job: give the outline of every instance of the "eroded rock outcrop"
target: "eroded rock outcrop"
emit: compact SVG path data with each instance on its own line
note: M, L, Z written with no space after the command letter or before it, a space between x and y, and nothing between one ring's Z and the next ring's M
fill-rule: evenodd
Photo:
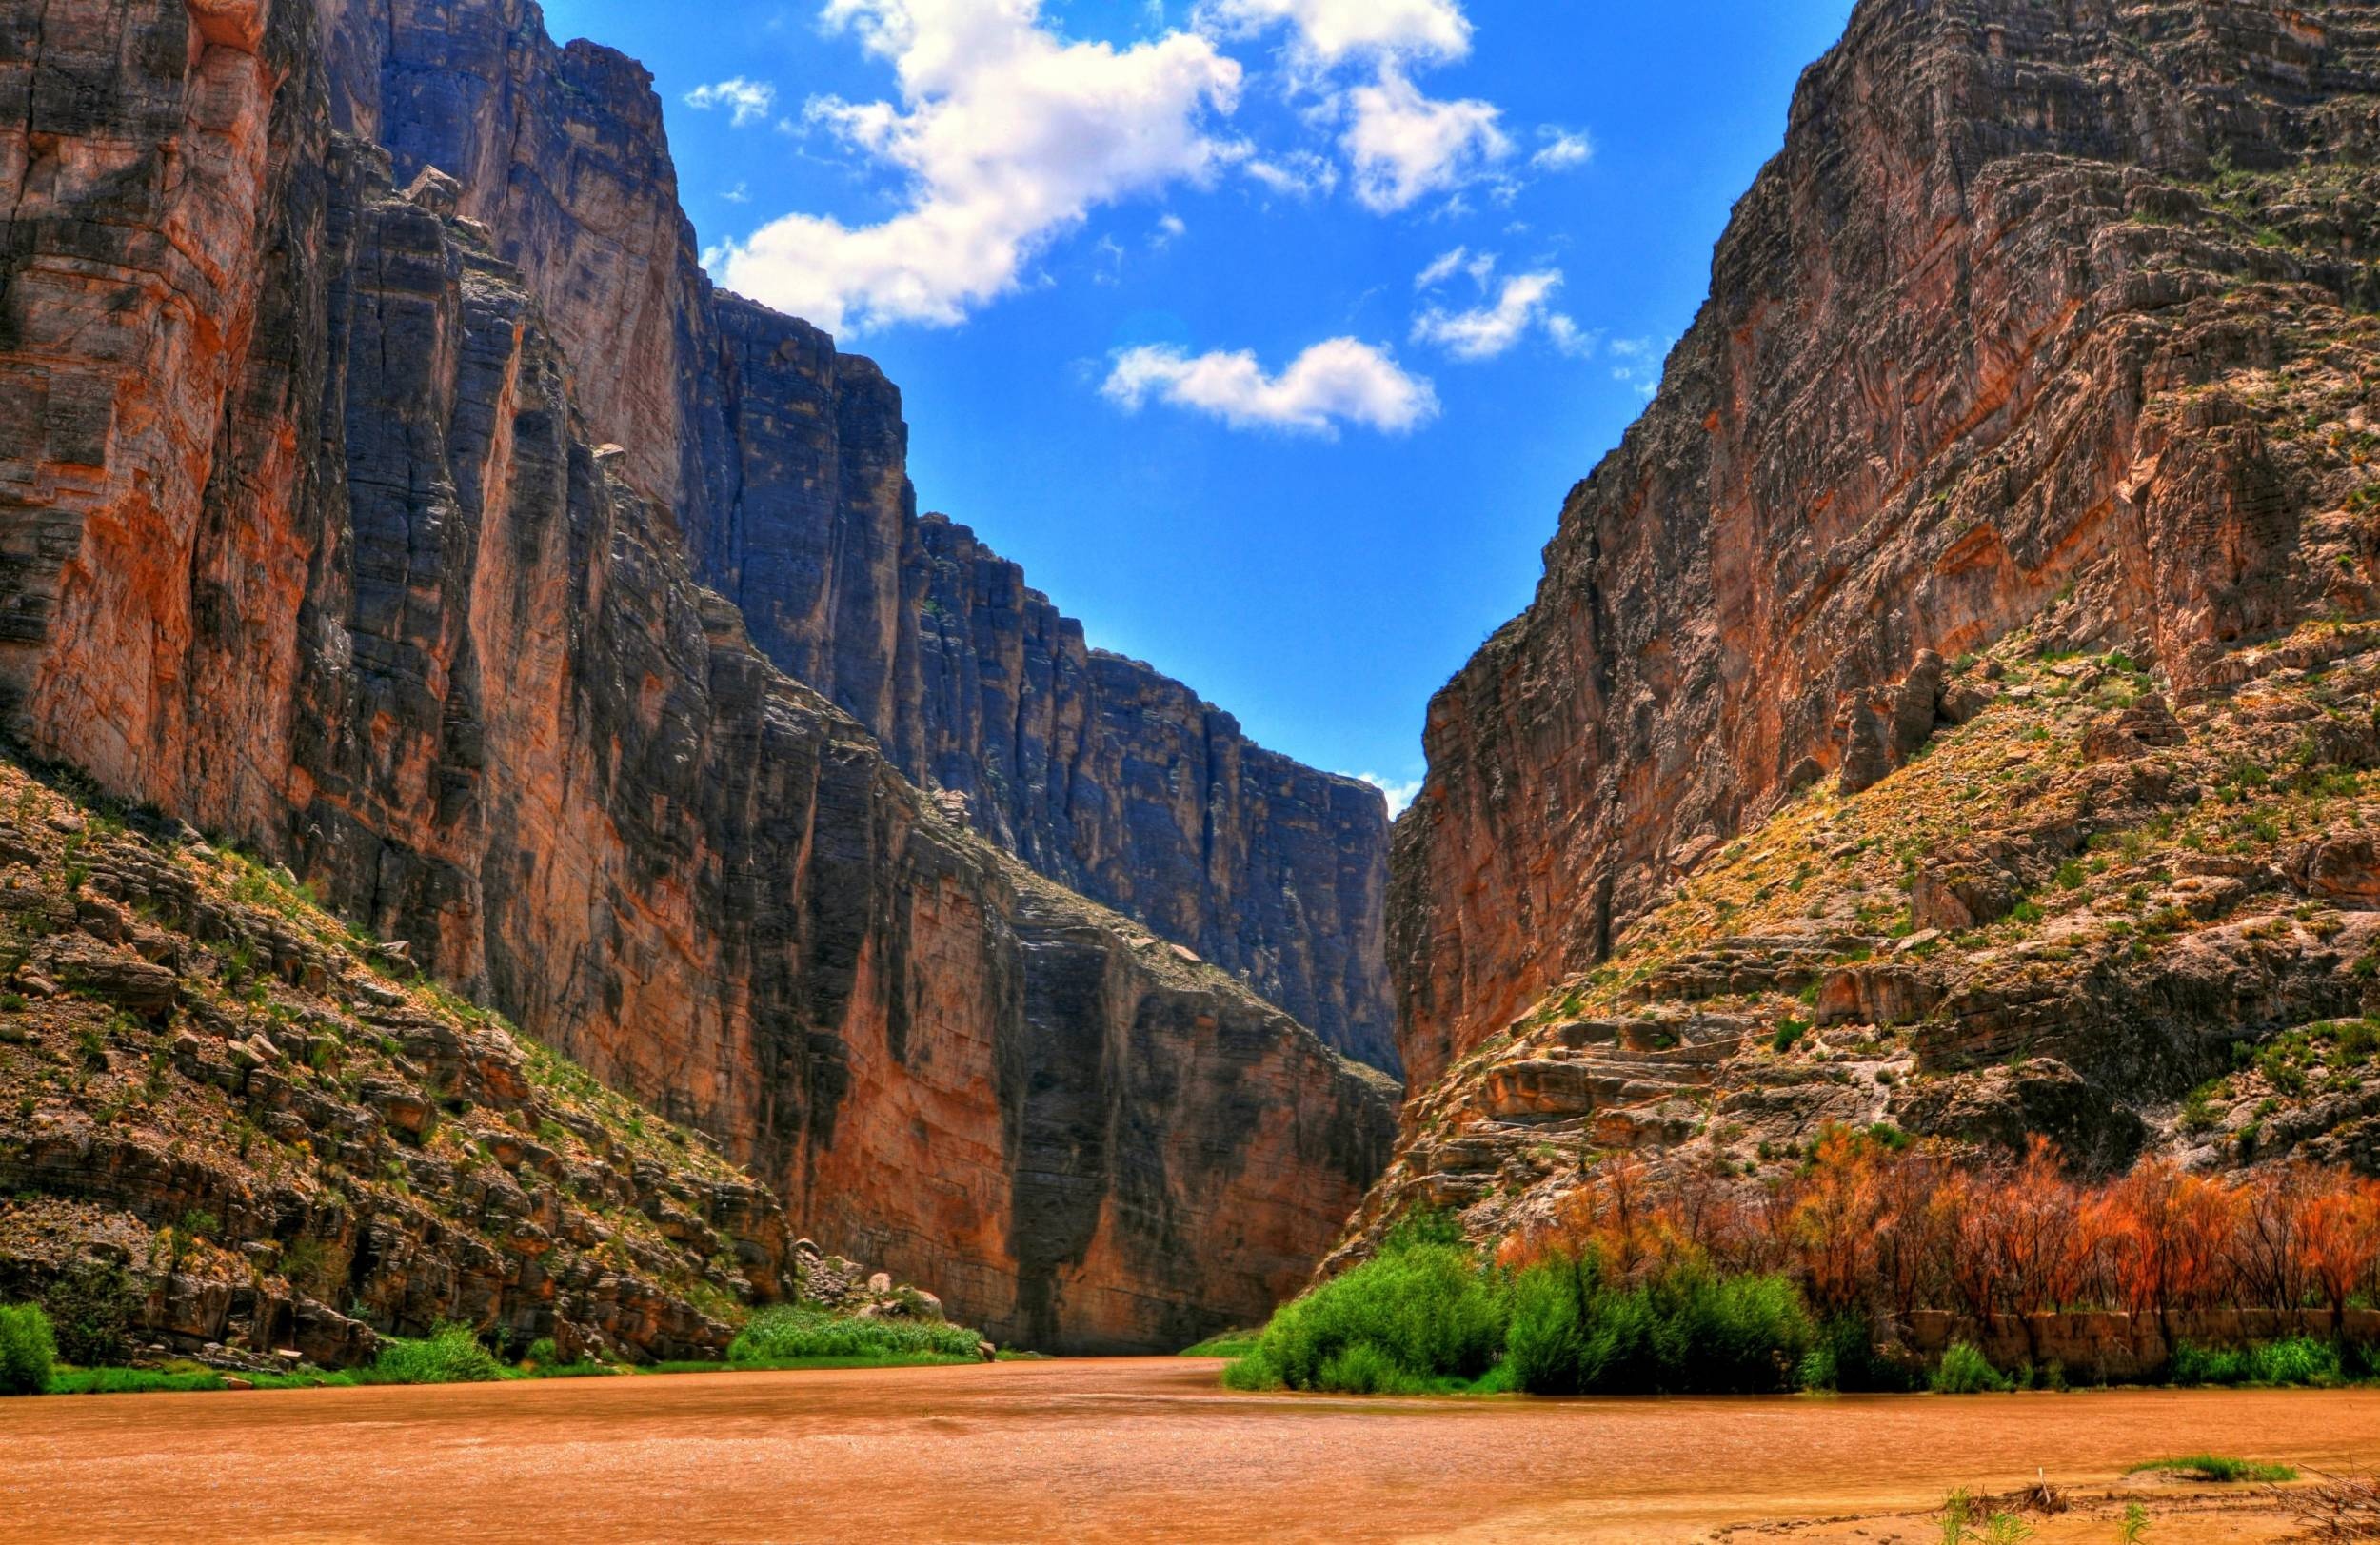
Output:
M389 148L400 183L431 167L458 179L460 213L486 225L497 253L520 268L574 375L574 398L597 440L620 445L624 478L670 506L685 533L698 579L738 604L764 655L871 728L911 781L965 795L964 820L1042 873L1199 951L1349 1054L1394 1070L1393 1016L1380 943L1386 881L1386 806L1369 785L1305 767L1248 742L1232 718L1148 666L1088 648L1081 628L964 527L916 514L900 394L869 360L842 353L823 331L713 287L699 267L647 73L630 59L584 40L557 48L528 0L399 0L388 6L325 0L335 122Z
M1961 707L1933 691L1929 671L2038 620L2045 648L2123 645L2185 696L2220 680L2234 645L2320 615L2364 616L2373 602L2372 536L2352 444L2367 433L2359 352L2319 379L2332 340L2361 340L2372 279L2375 9L2365 5L1869 0L1796 91L1785 146L1738 206L1715 259L1711 300L1669 359L1659 397L1566 505L1536 602L1453 678L1428 713L1428 784L1397 831L1389 926L1408 1074L1418 1090L1564 977L1593 965L1695 861L1821 776L1854 793L1889 774Z
M385 150L332 128L354 41L304 4L147 5L75 19L63 0L0 32L0 163L10 196L0 320L0 394L20 406L0 430L0 703L11 732L127 795L255 842L446 980L488 998L609 1081L719 1139L779 1190L796 1227L940 1292L957 1317L1056 1348L1160 1347L1255 1317L1300 1278L1386 1156L1389 1093L1226 974L1035 877L905 781L868 728L768 663L734 603L698 584L670 473L683 440L617 441L600 426L660 411L648 370L584 388L566 342L588 315L546 310L471 193L482 168L397 182ZM586 262L652 279L641 198L573 236ZM503 46L535 12L436 7L454 50ZM572 69L643 76L605 51L573 46L556 90L595 95ZM1100 986L1082 1020L1049 1011L1095 957ZM509 80L402 69L424 92ZM1063 1189L1065 1229L1045 1228L1049 1186ZM603 186L589 161L571 162L574 188Z
M1354 1253L1417 1202L1456 1208L1481 1239L1544 1219L1612 1155L1635 1155L1661 1183L1755 1197L1841 1127L1999 1159L2046 1135L2079 1170L2118 1172L2148 1152L2208 1170L2290 1159L2380 1168L2372 864L2380 654L2374 217L2380 210L2380 6L2214 0L1868 0L1796 91L1786 144L1738 207L1715 260L1712 294L1643 418L1567 502L1536 601L1456 676L1429 711L1430 779L1396 832L1390 929L1412 1094L1400 1151L1349 1242Z

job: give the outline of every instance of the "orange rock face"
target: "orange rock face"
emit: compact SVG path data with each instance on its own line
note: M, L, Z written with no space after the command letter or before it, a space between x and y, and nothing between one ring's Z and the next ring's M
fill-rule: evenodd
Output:
M2366 616L2373 601L2370 531L2338 469L2313 457L2266 402L2307 325L2335 326L2371 299L2369 168L2373 9L2366 5L1958 5L1871 0L1796 91L1786 146L1738 206L1715 259L1712 298L1672 355L1656 403L1566 503L1536 601L1460 670L1429 709L1427 786L1396 832L1389 926L1406 1070L1417 1092L1564 978L1604 960L1616 936L1716 848L1820 777L1855 792L1898 764L1942 713L1940 664L2034 624L2048 648L2122 647L2185 694L2209 683L2231 646L2319 615ZM2283 186L2299 165L2323 168L2320 188Z
M841 352L824 332L714 287L699 266L647 72L632 60L584 40L558 48L524 0L397 0L391 5L342 0L323 7L334 124L387 146L401 185L429 167L455 177L458 211L485 226L497 254L519 268L573 375L573 400L597 442L619 444L625 479L668 505L689 546L693 577L738 604L763 654L867 726L911 782L959 795L960 818L1039 871L1200 952L1349 1054L1390 1070L1397 1065L1382 937L1387 840L1385 802L1370 785L1311 768L1249 743L1233 718L1149 666L1089 647L1081 629L967 527L917 513L900 393L871 361Z
M0 193L14 201L0 308L0 702L12 733L126 793L258 844L451 982L479 992L646 1104L710 1131L781 1192L798 1227L941 1293L955 1317L1053 1349L1165 1347L1258 1316L1299 1280L1386 1158L1389 1092L1222 972L1185 962L1135 925L1052 886L945 816L902 776L865 727L765 660L736 606L696 583L665 457L610 443L598 426L664 411L638 382L607 383L583 406L568 337L452 183L426 176L397 192L386 151L330 128L350 37L320 34L313 7L145 4L120 24L57 0L45 28L0 22ZM650 227L641 203L584 240L585 262L634 267ZM477 6L441 9L460 35L507 23Z

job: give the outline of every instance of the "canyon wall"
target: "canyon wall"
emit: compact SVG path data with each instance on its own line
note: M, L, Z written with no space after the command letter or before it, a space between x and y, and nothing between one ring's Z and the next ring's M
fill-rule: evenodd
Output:
M536 234L540 199L489 202L485 166L394 177L388 151L334 125L396 131L396 111L364 112L356 59L414 8L322 17L303 0L60 0L0 19L0 716L27 747L287 862L341 912L411 944L417 959L667 1115L708 1131L781 1192L796 1227L928 1286L997 1337L1072 1351L1158 1348L1259 1317L1299 1279L1386 1158L1392 1092L1221 969L1045 881L904 780L871 725L774 666L715 580L719 505L689 481L737 465L697 447L692 406L749 382L690 364L698 341L818 388L738 410L852 425L807 438L802 486L907 520L891 389L810 330L714 295L666 262L684 221L634 179L667 171L565 134L553 165L589 220ZM388 64L378 72L476 125L486 96L518 103L541 84L590 103L609 79L659 125L641 71L582 44L519 76ZM534 10L437 6L446 43L520 65ZM572 349L603 336L655 348L651 369L574 371ZM879 556L851 559L892 591L836 587L830 612L867 614L908 582ZM1274 850L1299 858L1360 829L1364 806L1340 824L1302 815ZM613 286L533 259L545 239L616 267ZM1312 787L1268 766L1270 798L1286 806ZM883 527L829 520L830 546Z
M1365 783L1305 767L1249 743L1232 718L1150 667L1088 648L1080 627L962 527L916 514L899 393L876 367L813 327L713 287L699 267L648 73L613 50L582 41L557 47L528 0L458 6L440 0L324 0L336 122L390 149L400 184L434 166L461 182L461 213L484 224L548 317L593 434L621 447L623 476L673 508L692 550L696 576L740 606L763 653L871 728L912 781L962 795L964 819L1043 874L1134 917L1228 970L1345 1052L1393 1071L1397 1063L1382 939L1387 837L1384 801Z
M1659 396L1565 505L1535 602L1465 664L1429 707L1427 784L1396 830L1389 926L1406 1072L1417 1094L1556 985L1603 961L1627 925L1794 792L1823 781L1855 794L1915 755L1943 715L1943 663L2031 627L2041 650L2122 648L2183 700L2247 674L2232 651L2311 620L2364 617L2374 599L2359 340L2375 299L2372 149L2380 139L2380 8L2256 0L1864 0L1840 45L1804 74L1783 147L1737 207L1715 257L1711 297L1669 359ZM2310 393L2327 356L2349 386L2340 402Z

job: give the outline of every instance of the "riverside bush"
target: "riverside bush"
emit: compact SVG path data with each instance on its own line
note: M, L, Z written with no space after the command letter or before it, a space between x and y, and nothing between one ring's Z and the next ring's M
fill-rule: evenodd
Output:
M2185 1342L2174 1350L2168 1373L2172 1382L2185 1385L2326 1385L2340 1382L2345 1374L2338 1349L2331 1344L2303 1337L2241 1348L2206 1348Z
M980 1332L937 1320L852 1318L805 1304L769 1307L757 1313L729 1347L730 1362L751 1364L826 1358L898 1358L943 1357L973 1360L979 1356Z
M1968 1342L1960 1341L1952 1344L1932 1376L1929 1386L1934 1393L1956 1395L2007 1392L2011 1387L2011 1381L1992 1364L1979 1349Z
M139 1307L139 1295L121 1264L89 1259L75 1264L53 1281L44 1297L43 1306L50 1318L58 1355L69 1363L89 1368L123 1361L131 1352L130 1326Z
M1833 1350L1813 1360L1820 1338L1798 1292L1789 1280L1774 1276L1720 1277L1698 1265L1672 1267L1636 1283L1616 1283L1592 1258L1551 1259L1524 1270L1514 1282L1506 1355L1517 1387L1538 1394L1767 1394L1795 1388L1806 1360L1812 1374L1833 1379Z
M370 1384L435 1384L493 1381L506 1377L503 1364L481 1343L471 1328L460 1322L440 1325L429 1337L416 1340L391 1338L383 1348L374 1362L361 1373L360 1381Z
M32 1395L42 1393L49 1386L56 1356L50 1322L46 1313L34 1304L0 1307L0 1395Z
M1242 1389L1286 1387L1370 1394L1412 1394L1446 1391L1475 1384L1495 1366L1503 1348L1508 1309L1505 1291L1462 1247L1412 1233L1392 1238L1376 1258L1352 1269L1279 1310L1248 1355L1226 1370L1226 1384Z

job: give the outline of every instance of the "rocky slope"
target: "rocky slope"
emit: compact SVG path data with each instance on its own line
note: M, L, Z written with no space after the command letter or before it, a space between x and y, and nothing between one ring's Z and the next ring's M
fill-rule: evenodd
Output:
M58 1L0 19L0 170L10 196L0 329L0 714L27 744L194 824L239 837L317 884L327 901L669 1118L708 1131L781 1193L796 1227L930 1286L996 1337L1061 1348L1158 1347L1252 1317L1303 1274L1385 1158L1389 1093L1228 976L1037 878L902 780L874 735L756 651L736 604L697 584L664 466L590 427L567 353L523 270L500 257L453 178L426 172L397 190L386 151L332 128L344 57L309 4L150 0L125 12ZM510 12L441 7L463 42L512 36ZM630 70L582 47L559 67Z
M2118 1166L2152 1143L2217 1161L2293 1150L2372 1167L2373 1071L2335 1021L2370 1009L2372 668L2366 629L2380 578L2372 385L2379 372L2380 6L1870 0L1796 91L1786 146L1739 206L1715 260L1712 294L1643 419L1569 500L1533 607L1494 637L1431 705L1429 782L1395 835L1390 935L1413 1087L1405 1152L1372 1212L1424 1195L1497 1213L1575 1170L1581 1146L1705 1154L1726 1169L1784 1161L1826 1121L1877 1119L1993 1142L2048 1130L2085 1161ZM2181 1100L2238 1057L2254 1064L2184 1112Z
M1871 0L1796 91L1785 148L1739 205L1715 259L1711 300L1669 360L1661 395L1566 505L1537 601L1458 673L1430 707L1428 787L1397 833L1390 927L1408 1068L1418 1088L1564 977L1603 958L1617 929L1792 789L1829 777L1865 782L1895 763L1930 721L1923 654L1959 655L2052 613L2058 643L2122 644L2189 692L2212 679L2235 644L2333 610L2359 615L2372 596L2358 463L2360 361L2329 401L2292 400L2289 384L2361 330L2361 308L2380 299L2369 260L2375 10L2361 5Z
M459 179L462 214L486 225L497 253L520 268L574 375L576 402L598 441L619 444L625 480L670 506L686 535L697 578L737 604L767 658L870 727L912 782L962 796L952 811L1040 871L1198 950L1347 1053L1394 1070L1393 1016L1380 943L1386 879L1386 806L1370 786L1305 767L1249 743L1230 717L1150 667L1087 648L1081 629L963 527L916 514L899 393L869 360L841 353L822 331L714 288L700 268L647 73L631 60L585 41L556 47L528 0L324 1L335 124L388 147L400 185L432 166Z
M33 1297L100 1261L124 1272L136 1334L165 1349L238 1360L288 1348L325 1367L367 1361L383 1332L419 1336L455 1319L515 1350L552 1337L567 1359L585 1352L627 1360L718 1357L748 1306L799 1297L843 1302L867 1275L797 1238L776 1197L720 1157L710 1139L658 1120L577 1068L410 971L403 952L354 934L322 912L289 878L148 814L94 811L0 761L0 1297Z
M1527 1225L1614 1154L1636 1154L1663 1177L1773 1178L1796 1166L1827 1126L1875 1126L2001 1155L2044 1133L2085 1173L2120 1171L2152 1151L2209 1168L2291 1158L2380 1173L2380 625L2317 624L2232 656L2231 680L2172 703L2162 680L2129 655L2045 653L2033 628L1950 674L1943 700L1962 723L1942 726L1908 764L1858 794L1817 783L1720 850L1619 935L1606 962L1567 981L1461 1060L1407 1108L1407 1144L1369 1203L1355 1244L1416 1203L1461 1210L1483 1235Z

